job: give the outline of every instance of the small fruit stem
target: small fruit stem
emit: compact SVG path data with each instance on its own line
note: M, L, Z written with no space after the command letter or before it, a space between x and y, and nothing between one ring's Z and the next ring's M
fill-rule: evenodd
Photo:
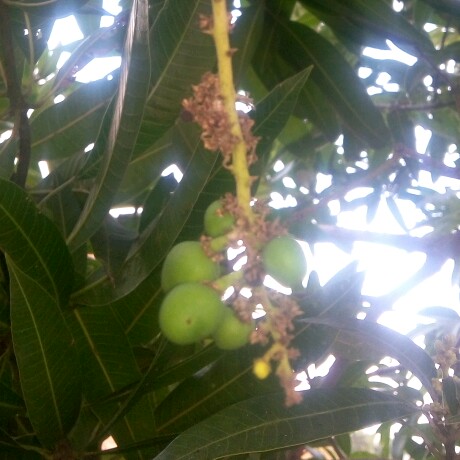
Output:
M231 126L231 133L237 140L232 153L232 165L231 169L235 179L236 185L236 194L239 205L245 214L249 221L253 221L253 213L250 205L251 195L250 189L251 183L251 178L249 173L247 157L247 148L243 136L235 104L236 100L236 94L233 79L232 57L233 51L230 46L229 35L229 18L225 0L212 0L213 20L213 26L212 33L215 45L218 63L218 70L220 85L220 91L224 102L224 106Z
M215 289L223 293L226 289L237 284L242 281L243 277L243 271L233 271L213 281L211 284Z

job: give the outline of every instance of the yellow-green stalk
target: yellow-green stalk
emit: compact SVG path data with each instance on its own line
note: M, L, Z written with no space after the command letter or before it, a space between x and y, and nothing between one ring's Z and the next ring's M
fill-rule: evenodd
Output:
M253 221L253 214L250 206L251 196L250 188L251 184L251 178L249 173L247 157L247 150L240 125L237 111L235 106L236 96L233 79L232 57L233 51L230 46L229 35L229 18L225 0L212 0L213 20L213 24L212 33L215 45L218 64L218 72L220 84L220 91L223 98L225 108L231 127L231 133L238 140L234 147L232 157L232 172L235 178L236 186L236 194L239 205L249 220Z

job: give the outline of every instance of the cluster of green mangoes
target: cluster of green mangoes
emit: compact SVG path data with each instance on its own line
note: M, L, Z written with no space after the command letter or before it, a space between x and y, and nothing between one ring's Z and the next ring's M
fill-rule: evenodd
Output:
M221 293L212 287L212 283L223 275L220 264L208 256L201 242L197 241L183 241L172 248L166 257L161 271L161 285L166 295L160 307L159 322L162 332L171 342L182 345L195 343L211 337L219 348L229 350L240 348L248 342L254 323L241 321L231 306L227 305L222 301ZM301 248L296 240L288 236L280 236L271 240L262 248L260 257L265 271L283 285L294 288L300 285L306 272L305 259ZM222 209L222 202L218 200L210 205L204 214L204 232L211 238L218 238L230 232L236 223L232 214Z

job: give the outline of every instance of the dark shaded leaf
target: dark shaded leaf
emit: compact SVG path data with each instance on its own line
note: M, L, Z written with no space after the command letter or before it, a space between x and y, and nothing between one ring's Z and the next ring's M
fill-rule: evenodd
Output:
M0 422L3 426L3 421L5 421L10 417L17 414L25 411L24 403L21 397L4 383L0 381Z
M136 232L125 227L118 222L118 220L109 215L107 215L102 225L91 238L91 242L94 250L95 257L99 260L103 262L106 271L111 278L118 274L132 244L138 236Z
M263 381L256 378L252 373L252 367L253 359L260 354L260 350L247 347L234 352L224 354L213 366L198 374L182 381L160 404L156 409L155 415L159 432L172 434L185 429L205 419L219 410L237 402L245 400L254 396L273 392L278 390L279 384L274 375Z
M396 201L393 196L386 196L385 198L388 207L393 216L396 221L404 231L408 232L409 231L406 224L404 220L404 218L400 210Z
M234 56L232 65L234 74L234 80L238 90L241 81L247 71L253 56L256 50L257 45L262 36L262 29L264 14L264 6L262 2L258 2L253 6L242 9L242 15L236 23L231 35L231 44L237 51ZM243 87L242 90L247 89Z
M85 376L84 383L84 392L85 398L91 405L93 411L103 423L107 422L118 409L118 402L112 402L100 403L105 397L138 380L141 376L128 341L124 334L122 329L115 316L109 308L79 308L70 313L68 319L74 332L83 372ZM113 434L119 446L142 440L151 435L153 431L153 410L147 398L137 407L132 408L132 412L119 419L113 427Z
M450 415L455 416L458 412L460 408L460 382L458 377L449 377L449 376L442 379L442 388L443 400L447 405Z
M13 342L21 380L21 386L30 420L37 436L44 445L49 446L64 438L77 418L81 401L81 379L80 370L72 335L68 329L56 298L52 296L33 278L22 271L7 257L10 272L11 292L11 318Z
M268 95L257 104L257 109L254 116L256 124L253 131L255 135L261 137L257 149L258 155L262 157L266 157L273 142L284 127L295 107L300 93L304 87L311 72L312 68L308 67L297 74L283 81L273 88Z
M106 109L111 96L114 90L116 81L112 82L103 80L83 85L74 91L63 101L58 104L54 104L32 116L31 121L32 141L31 146L34 159L39 160L48 160L61 159L82 150L96 140L101 118ZM0 148L1 156L13 156L17 154L18 145L16 139L12 139Z
M327 11L331 11L343 20L347 20L357 27L365 30L372 35L378 35L391 40L398 46L410 52L418 54L419 52L434 53L434 48L427 35L416 28L400 14L394 11L389 4L385 2L361 0L351 0L345 3L338 0L329 0L321 2L318 0L301 0L308 7L310 4Z
M95 183L87 199L79 220L68 238L69 245L74 249L82 245L99 227L110 208L114 194L119 186L135 145L144 107L150 77L148 25L148 2L144 0L138 0L133 3L123 55L119 87L113 110L113 116L109 132L103 131L96 142L96 149L103 149L104 153Z
M67 306L68 297L72 287L73 273L71 258L65 244L54 224L39 212L28 195L16 185L8 181L0 180L0 245L17 268L37 283L62 307Z
M191 94L191 85L198 83L203 73L213 68L216 59L212 37L202 32L199 27L199 14L210 15L210 0L168 0L159 12L151 28L150 39L152 44L151 51L151 82L146 104L144 118L140 129L138 142L136 146L136 154L147 149L163 135L174 123L180 114L182 99Z
M183 229L217 162L220 162L220 158L208 152L202 147L197 127L189 124L177 124L174 144L170 147L177 151L183 152L183 157L190 159L183 171L184 177L162 212L155 221L146 228L139 241L132 249L121 275L115 286L105 278L94 284L90 284L75 295L74 300L82 304L97 305L110 303L121 298L131 292L157 268Z
M358 138L376 148L385 145L388 141L388 130L380 113L376 108L349 64L329 42L309 28L297 23L290 22L281 17L269 14L267 18L267 28L273 30L277 40L277 49L284 59L295 68L299 70L313 64L312 78L321 89L324 95L332 103L340 117L343 124Z
M349 388L350 389L316 389L305 392L303 402L287 409L282 403L284 396L277 393L255 397L228 407L180 434L155 460L163 460L173 458L177 460L217 458L240 453L265 451L303 444L327 437L341 434L378 423L419 413L420 409L413 405L392 396L365 389Z
M436 369L430 356L410 339L384 326L368 321L330 317L319 317L315 318L307 318L299 321L314 324L319 324L329 326L339 330L338 339L341 345L336 349L349 352L349 357L353 359L364 359L369 356L390 356L396 359L419 379L428 391L433 394L432 381L437 375Z

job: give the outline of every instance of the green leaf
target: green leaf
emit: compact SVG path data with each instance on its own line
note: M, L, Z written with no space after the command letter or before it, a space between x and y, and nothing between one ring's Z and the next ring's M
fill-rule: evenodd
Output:
M151 84L147 100L144 117L140 131L136 154L147 149L163 135L174 123L181 111L181 103L183 98L191 94L191 85L198 83L202 75L213 67L216 60L214 46L211 36L202 32L199 27L199 21L200 15L210 15L210 0L167 0L152 24L150 39L152 44L151 53Z
M277 40L277 50L290 65L299 70L313 64L312 79L320 87L323 94L332 104L339 115L343 124L358 138L376 148L383 146L388 142L389 138L388 130L381 114L373 104L364 87L355 74L352 68L335 47L322 37L309 28L297 23L287 21L281 17L268 14L267 19L267 28L273 30Z
M61 308L66 307L73 282L73 272L71 259L67 248L61 236L53 223L39 212L28 195L21 188L10 182L0 179L0 246L19 270L32 279L56 301Z
M242 14L235 25L231 35L231 45L237 50L233 57L232 64L235 84L238 90L244 76L248 70L250 63L255 52L263 31L264 7L263 2L257 2L257 4L243 9ZM242 87L241 90L247 90L247 88Z
M58 304L57 298L52 296L38 281L18 268L7 255L7 261L10 272L11 306L11 324L13 343L21 381L21 386L29 417L37 436L44 445L49 446L64 438L74 423L78 415L81 401L81 378L79 364L71 335Z
M104 220L102 225L91 238L91 242L96 259L102 262L106 271L110 277L114 277L119 272L131 245L137 237L137 232L126 228L109 214Z
M255 121L254 134L261 137L257 149L259 157L266 157L273 142L284 127L295 107L300 93L304 87L313 67L310 66L296 74L283 81L273 88L267 96L257 103L257 107L254 117Z
M95 183L86 202L79 220L68 239L71 247L75 249L82 245L97 229L101 224L112 203L113 197L121 182L136 142L138 130L143 114L150 76L149 55L148 20L148 2L144 0L137 0L133 4L124 48L119 87L114 105L112 122L108 133L102 132L97 141L97 148L104 149L104 154Z
M373 35L381 36L386 39L390 39L398 46L405 49L409 52L417 54L423 50L426 53L434 53L434 48L427 34L423 33L412 25L403 15L396 12L386 2L382 2L378 0L351 0L347 2L342 2L339 0L329 0L325 1L313 0L302 0L302 4L316 6L320 9L325 9L328 11L332 11L343 20L350 21L352 25L364 30Z
M458 377L446 377L442 379L442 387L443 401L447 404L449 411L450 415L455 416L458 412L460 408L460 383Z
M101 305L113 302L125 296L135 289L159 266L166 255L187 223L194 207L210 177L220 157L205 150L201 143L197 126L179 123L175 128L174 143L171 147L171 152L182 152L181 156L188 159L188 163L183 170L184 176L174 193L161 213L145 230L136 245L134 245L123 268L120 278L115 284L106 279L90 284L75 294L74 299L77 303L88 305Z
M111 304L111 309L117 317L122 327L132 346L141 346L149 342L159 333L158 316L158 311L159 305L164 294L161 288L160 279L160 270L154 270L139 286L127 295L116 301Z
M11 280L11 326L14 349L19 369L23 394L31 422L39 438L46 444L51 444L64 436L73 424L78 413L80 402L80 378L79 367L72 344L73 340L60 310L67 306L73 280L72 262L66 246L58 231L50 221L39 212L28 195L21 189L12 183L0 179L0 244L5 252Z
M122 328L110 308L77 308L69 315L68 319L74 333L80 360L82 364L82 371L85 376L84 383L84 395L94 413L98 416L102 423L106 423L120 407L117 402L99 402L109 395L128 385L138 381L141 375L136 363L132 350ZM142 440L152 435L154 424L151 406L146 396L134 409L134 413L130 413L119 419L113 427L113 434L119 446ZM96 438L100 435L98 431Z
M101 117L106 109L115 87L115 81L111 82L103 80L83 85L71 93L64 101L50 106L33 114L31 121L32 140L31 145L34 160L48 160L61 159L82 150L95 140L99 129ZM0 149L1 156L13 156L17 154L18 144L17 139L12 139Z
M322 131L327 140L334 142L338 137L340 133L340 127L338 121L336 112L334 109L334 104L323 96L319 86L310 78L300 95L297 110L299 112L299 116L303 115ZM302 154L298 156L304 157L305 153Z
M434 9L447 14L449 16L456 17L460 16L460 5L454 0L420 0L429 5Z
M211 367L193 376L181 381L179 385L164 399L156 409L155 414L158 431L163 434L179 432L196 424L229 405L242 401L257 395L272 393L279 389L279 383L273 375L264 380L257 379L252 372L252 366L254 358L260 355L260 349L253 347L247 347L238 351L226 353Z
M319 317L315 318L306 318L299 321L314 324L319 324L329 326L339 330L337 352L347 352L347 357L353 359L363 359L370 356L375 357L390 356L398 360L400 364L412 372L431 394L435 395L432 385L432 379L437 376L436 368L430 356L410 339L382 325L368 321L362 320L331 317Z
M287 408L283 404L284 395L277 393L255 397L228 407L180 434L155 460L164 460L173 458L177 460L192 460L216 458L235 454L265 451L309 443L316 440L353 431L367 426L416 414L420 409L393 396L365 389L350 388L316 389L305 392L303 400L300 404Z
M0 381L0 425L7 421L9 417L15 416L16 414L24 412L24 403L20 396L9 387L5 383Z
M116 199L117 202L126 202L135 204L143 201L145 196L159 178L164 170L172 164L179 164L183 163L183 159L180 153L172 149L172 140L171 135L175 132L174 127L167 132L156 142L142 153L133 158L127 169L124 177L117 194ZM144 219L144 210L142 214L142 219ZM146 175L146 171L152 172Z
M190 351L181 346L175 346L169 343L161 342L155 351L161 355L158 360L153 360L140 381L134 384L128 386L108 397L107 400L124 400L122 405L128 407L133 401L137 401L139 397L149 392L159 390L188 378L202 370L222 356L223 352L214 346L208 346L197 352L191 352L190 356L186 356Z

